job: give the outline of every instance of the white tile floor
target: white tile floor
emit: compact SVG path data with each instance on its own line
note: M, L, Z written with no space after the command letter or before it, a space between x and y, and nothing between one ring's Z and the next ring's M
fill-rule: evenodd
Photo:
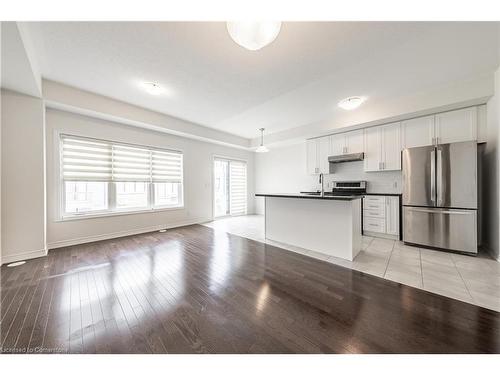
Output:
M259 214L219 219L215 221L203 224L212 228L273 245L349 268L449 297L491 309L500 312L500 263L484 254L475 257L407 246L398 241L363 236L363 250L352 262L308 250L264 239L264 217Z

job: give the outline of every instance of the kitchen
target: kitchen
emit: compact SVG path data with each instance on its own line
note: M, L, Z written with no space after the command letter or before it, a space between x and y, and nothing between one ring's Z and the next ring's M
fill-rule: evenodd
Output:
M282 179L279 190L257 189L259 213L265 215L265 238L268 242L290 245L290 249L344 266L467 301L473 300L467 288L469 274L463 275L449 268L450 280L465 279L464 285L448 289L446 276L436 285L430 276L435 270L428 265L435 259L451 267L457 262L470 262L474 258L495 266L495 262L482 244L481 220L484 215L479 198L483 173L481 160L486 146L486 105L475 105L459 109L403 118L378 125L308 139L301 144L274 149L261 159L279 158L277 165L284 170L283 160L298 167L280 174L287 174L288 186ZM324 244L344 244L353 237L345 228L337 232L337 222L351 222L342 211L330 212L332 217L326 225L323 216L319 215L317 220L304 208L291 211L284 202L297 201L296 205L307 206L308 201L311 210L321 202L331 205L330 199L351 199L362 196L362 208L357 212L363 237L349 242L349 255L337 253ZM441 148L446 145L456 148L462 146L446 164L455 166L454 173L439 170L435 165L415 158L415 151L436 158L435 146L441 160ZM455 194L461 191L468 191L455 203L433 203L432 190L436 195L437 180ZM430 210L432 206L458 208L456 216L445 213L424 220L417 215L425 210ZM378 241L384 254L378 258L365 253L368 241ZM406 261L414 268L399 267L397 260ZM492 294L487 306L496 306L496 295ZM276 169L269 169L269 173L279 174ZM280 226L290 227L287 238L285 229ZM437 172L443 173L436 181L435 176ZM469 198L468 206L460 205ZM464 223L454 218L467 218ZM276 202L282 202L280 207L276 209ZM425 198L417 198L419 191Z

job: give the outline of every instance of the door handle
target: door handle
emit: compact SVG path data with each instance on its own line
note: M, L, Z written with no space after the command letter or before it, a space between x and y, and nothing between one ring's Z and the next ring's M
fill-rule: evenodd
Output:
M435 210L419 208L409 208L408 211L420 212L425 213L440 214L455 215L453 214L462 215L468 215L473 213L474 211L473 210L469 210L459 211L458 210L448 211Z
M436 180L436 197L437 205L439 206L443 204L442 189L442 150L438 149L437 151L436 172L437 177Z
M436 203L435 200L436 194L435 187L436 189L435 178L435 151L431 151L431 168L430 172L431 176L431 183L430 190L431 198L431 202Z

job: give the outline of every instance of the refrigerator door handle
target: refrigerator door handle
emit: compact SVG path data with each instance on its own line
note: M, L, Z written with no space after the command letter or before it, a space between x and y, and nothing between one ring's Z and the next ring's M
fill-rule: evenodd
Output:
M430 170L431 177L430 175L431 184L430 188L431 198L431 202L436 205L436 181L435 160L435 150L431 151L431 161L430 165L431 171Z
M462 210L462 211L455 209L448 211L432 209L427 209L419 208L407 207L408 211L418 212L427 213L438 214L459 215L469 215L474 211L472 210Z
M437 174L436 181L436 196L437 206L441 206L443 204L442 189L443 180L442 177L442 151L439 149L437 149L436 168L436 176Z

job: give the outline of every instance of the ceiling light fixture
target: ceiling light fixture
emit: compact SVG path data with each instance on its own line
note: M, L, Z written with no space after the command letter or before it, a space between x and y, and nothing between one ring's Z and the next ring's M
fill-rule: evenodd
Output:
M227 30L231 37L236 43L245 48L253 51L258 50L269 44L275 40L280 31L281 26L281 22L227 22Z
M161 86L160 85L153 82L143 82L142 85L143 87L149 94L154 95L159 95L165 92L165 89Z
M17 262L11 263L6 266L8 267L16 267L22 265L26 263L26 261L19 261Z
M355 96L353 97L349 97L339 102L338 105L341 108L345 110L352 110L360 106L365 100L364 98Z
M261 142L260 146L256 149L256 152L260 153L264 153L269 151L269 149L265 146L264 145L264 137L263 133L265 129L266 128L262 128L258 129L261 131Z

